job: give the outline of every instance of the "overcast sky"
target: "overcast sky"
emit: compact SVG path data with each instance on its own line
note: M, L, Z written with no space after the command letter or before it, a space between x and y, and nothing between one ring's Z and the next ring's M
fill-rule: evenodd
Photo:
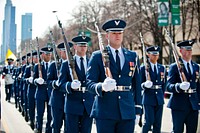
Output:
M51 27L57 23L56 15L53 13L51 12L55 10L58 11L57 14L58 18L60 19L63 24L65 24L66 20L68 20L71 18L71 14L75 8L76 10L81 0L11 0L14 7L15 5L16 9L16 15L15 22L17 25L17 44L19 44L21 40L21 16L25 14L26 13L32 13L33 24L32 25L33 39L37 38L36 37L36 36L40 37L44 35L44 32L48 29L49 25ZM3 28L4 10L6 2L6 0L0 0L0 44L2 44L2 32Z

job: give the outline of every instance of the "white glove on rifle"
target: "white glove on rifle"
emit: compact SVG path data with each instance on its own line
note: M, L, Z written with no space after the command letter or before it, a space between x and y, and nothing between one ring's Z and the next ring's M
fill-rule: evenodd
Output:
M77 89L81 87L81 82L78 80L73 80L71 84L71 88L73 89Z
M55 85L58 86L59 86L59 80L56 80Z
M33 77L29 77L28 79L29 83L33 83Z
M145 81L143 84L142 82L142 86L146 87L147 88L151 88L153 86L153 82L149 80Z
M42 78L38 78L37 77L36 82L41 85L44 83L44 79Z
M141 115L136 115L135 121L135 125L138 125L139 124L140 116Z
M21 72L18 76L18 78L20 78L21 80L22 74Z
M102 90L106 91L104 92L113 91L116 87L116 83L115 79L113 79L109 77L107 77L102 84Z
M189 89L190 85L190 83L188 82L183 82L181 83L180 84L180 89L184 90L185 91Z

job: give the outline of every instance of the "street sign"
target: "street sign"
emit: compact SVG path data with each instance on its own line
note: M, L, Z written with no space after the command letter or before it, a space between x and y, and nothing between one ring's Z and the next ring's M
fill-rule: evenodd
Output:
M171 21L172 25L180 25L181 24L180 13L180 0L172 0L171 9L171 18L172 18L171 20L172 22Z
M91 39L91 32L89 31L83 30L79 30L78 35L81 36L79 35L84 35L90 37ZM88 41L88 46L92 46L91 40L89 43Z
M158 0L158 25L161 26L167 26L169 22L168 23L169 19L168 21L169 13L169 4L168 0Z

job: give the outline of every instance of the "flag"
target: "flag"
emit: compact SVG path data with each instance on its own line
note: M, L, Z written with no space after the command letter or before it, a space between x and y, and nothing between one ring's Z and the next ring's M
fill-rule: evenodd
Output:
M15 62L17 58L16 57L10 49L9 48L6 55L5 64L7 64L7 59L10 58L14 59Z

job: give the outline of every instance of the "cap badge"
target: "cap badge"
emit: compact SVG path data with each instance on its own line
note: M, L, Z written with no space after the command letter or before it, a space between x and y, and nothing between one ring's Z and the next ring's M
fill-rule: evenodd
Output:
M194 42L191 41L189 41L189 45L190 45Z
M156 46L155 49L156 51L158 48L158 46Z
M118 26L120 22L121 21L115 21L115 24Z
M83 40L87 39L86 38L86 36L82 36Z

